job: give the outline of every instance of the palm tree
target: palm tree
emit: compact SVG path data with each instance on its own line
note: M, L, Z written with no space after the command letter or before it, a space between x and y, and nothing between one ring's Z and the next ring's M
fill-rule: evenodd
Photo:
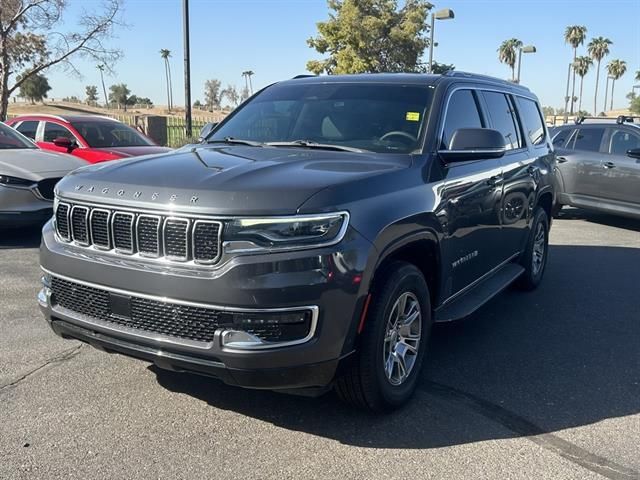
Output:
M585 26L573 25L566 27L564 36L565 42L571 45L573 49L573 64L575 65L577 54L577 48L584 43L586 36L587 29ZM573 106L574 108L576 73L574 69L572 77L571 105L570 110L570 114L574 113Z
M104 76L103 76L105 68L105 64L98 64L96 68L100 71L101 81L103 89L105 104L105 106L108 110L109 106L109 103L105 85L104 80Z
M168 109L171 110L173 106L172 99L172 89L171 72L170 68L169 59L171 56L171 51L167 49L161 49L159 53L160 53L162 59L164 59L165 67L165 72L167 85L167 89Z
M248 80L248 90L252 95L253 93L253 89L252 85L251 78L254 73L251 69L246 71L242 72L242 76L245 77L245 88L247 88L247 78Z
M626 62L618 59L614 59L607 64L607 69L608 73L612 80L611 101L610 106L610 110L614 109L613 108L613 97L614 93L615 81L619 79L626 73L627 67ZM606 103L605 106L606 109Z
M640 70L637 70L635 74L635 81L640 81Z
M596 81L594 99L594 115L597 115L597 100L600 69L601 61L605 56L609 54L609 47L613 42L607 38L600 36L591 40L587 46L589 55L597 62L597 66Z
M515 66L517 58L517 53L519 48L523 45L521 41L517 39L513 38L508 40L503 41L498 49L498 53L499 61L506 64L511 68L512 72L512 81L515 81Z
M583 95L583 86L584 78L588 72L590 67L593 63L593 61L590 57L586 56L577 57L573 65L573 69L576 74L581 77L580 85L579 102L578 107L578 111L581 111L581 107Z

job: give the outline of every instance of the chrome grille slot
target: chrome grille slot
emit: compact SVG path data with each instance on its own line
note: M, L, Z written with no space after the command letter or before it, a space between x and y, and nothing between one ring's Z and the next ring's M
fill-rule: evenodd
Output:
M118 251L124 253L133 253L133 249L134 243L133 234L134 214L126 212L116 212L113 214L112 229L114 248Z
M90 216L91 237L93 245L99 248L106 249L110 249L111 246L109 230L110 211L102 209L92 209Z
M188 238L189 220L181 218L170 217L165 220L163 231L163 240L165 256L174 260L184 261L188 259Z
M213 265L220 259L223 224L220 220L214 220L198 215L163 215L152 210L145 210L137 212L132 209L110 206L57 202L55 214L55 228L59 239L66 242L73 241L75 245L107 251L111 254L125 254L139 259L176 262L188 262L201 265Z
M221 226L220 222L197 220L194 223L192 235L192 245L194 261L198 263L212 263L216 261L219 254L219 250Z
M56 229L58 234L62 239L66 241L70 241L69 218L69 205L64 203L58 203L57 209L55 213L56 225Z
M161 219L159 216L149 215L139 215L137 221L137 228L136 235L138 252L143 256L159 257L161 253L161 241L160 237Z
M71 210L71 231L72 239L76 242L83 245L89 245L89 235L88 224L89 208L82 206L74 206Z

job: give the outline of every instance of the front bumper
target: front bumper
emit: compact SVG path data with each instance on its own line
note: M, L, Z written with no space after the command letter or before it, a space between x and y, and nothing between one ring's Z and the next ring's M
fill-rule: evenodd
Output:
M0 185L0 227L15 227L43 223L52 216L52 210L53 202L38 197L33 189L10 187L4 185Z
M120 353L150 361L165 369L198 373L216 377L229 384L252 388L281 389L308 389L325 387L331 383L341 360L352 352L357 322L366 293L360 282L372 246L355 231L348 233L340 244L324 249L276 254L253 255L236 258L217 268L198 267L190 269L117 258L57 241L50 222L44 227L41 251L42 268L51 274L109 290L171 301L215 305L242 311L316 308L317 314L312 334L304 342L258 350L246 350L226 347L222 341L223 331L217 331L212 342L198 344L139 330L126 329L80 315L58 306L45 287L38 298L42 310L52 329L60 336L79 339L103 350Z

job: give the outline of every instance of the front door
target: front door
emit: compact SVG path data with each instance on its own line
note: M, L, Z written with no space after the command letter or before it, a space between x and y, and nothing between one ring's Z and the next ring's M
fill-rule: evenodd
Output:
M442 266L445 280L442 293L444 298L451 296L480 278L498 265L501 260L500 233L500 219L499 214L502 191L502 169L499 159L487 159L465 162L451 163L443 167L443 181L438 188L439 206L436 211L444 232ZM478 128L487 127L487 121L480 112L478 94L471 89L460 89L453 92L448 101L441 142L440 149L448 149L452 135L458 128Z

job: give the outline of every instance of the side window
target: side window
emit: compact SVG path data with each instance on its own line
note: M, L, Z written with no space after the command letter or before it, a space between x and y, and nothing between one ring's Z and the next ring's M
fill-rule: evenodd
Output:
M529 138L532 145L540 145L544 143L545 139L545 130L541 114L537 105L534 101L520 97L517 99L521 120L523 123L525 133Z
M627 150L636 148L640 148L640 135L621 129L613 129L610 139L608 152L617 155L626 155Z
M582 151L599 152L604 132L604 128L580 128L573 138L573 149Z
M454 132L461 128L480 128L484 127L478 109L473 92L467 89L454 91L449 100L444 125L442 143L441 148L448 149Z
M486 102L489 115L492 122L492 127L502 133L505 139L505 146L506 150L516 149L522 146L518 131L517 122L511 100L506 95L501 93L484 91L482 92Z
M15 129L27 137L35 141L36 133L39 121L24 121L19 124L19 126Z
M68 138L73 141L75 141L74 135L66 128L60 125L50 122L46 122L44 131L44 135L43 142L53 142L56 138L60 137L64 137Z
M566 128L568 129L563 129L558 132L553 138L552 142L554 147L560 148L564 147L567 141L571 136L575 129L571 128Z

